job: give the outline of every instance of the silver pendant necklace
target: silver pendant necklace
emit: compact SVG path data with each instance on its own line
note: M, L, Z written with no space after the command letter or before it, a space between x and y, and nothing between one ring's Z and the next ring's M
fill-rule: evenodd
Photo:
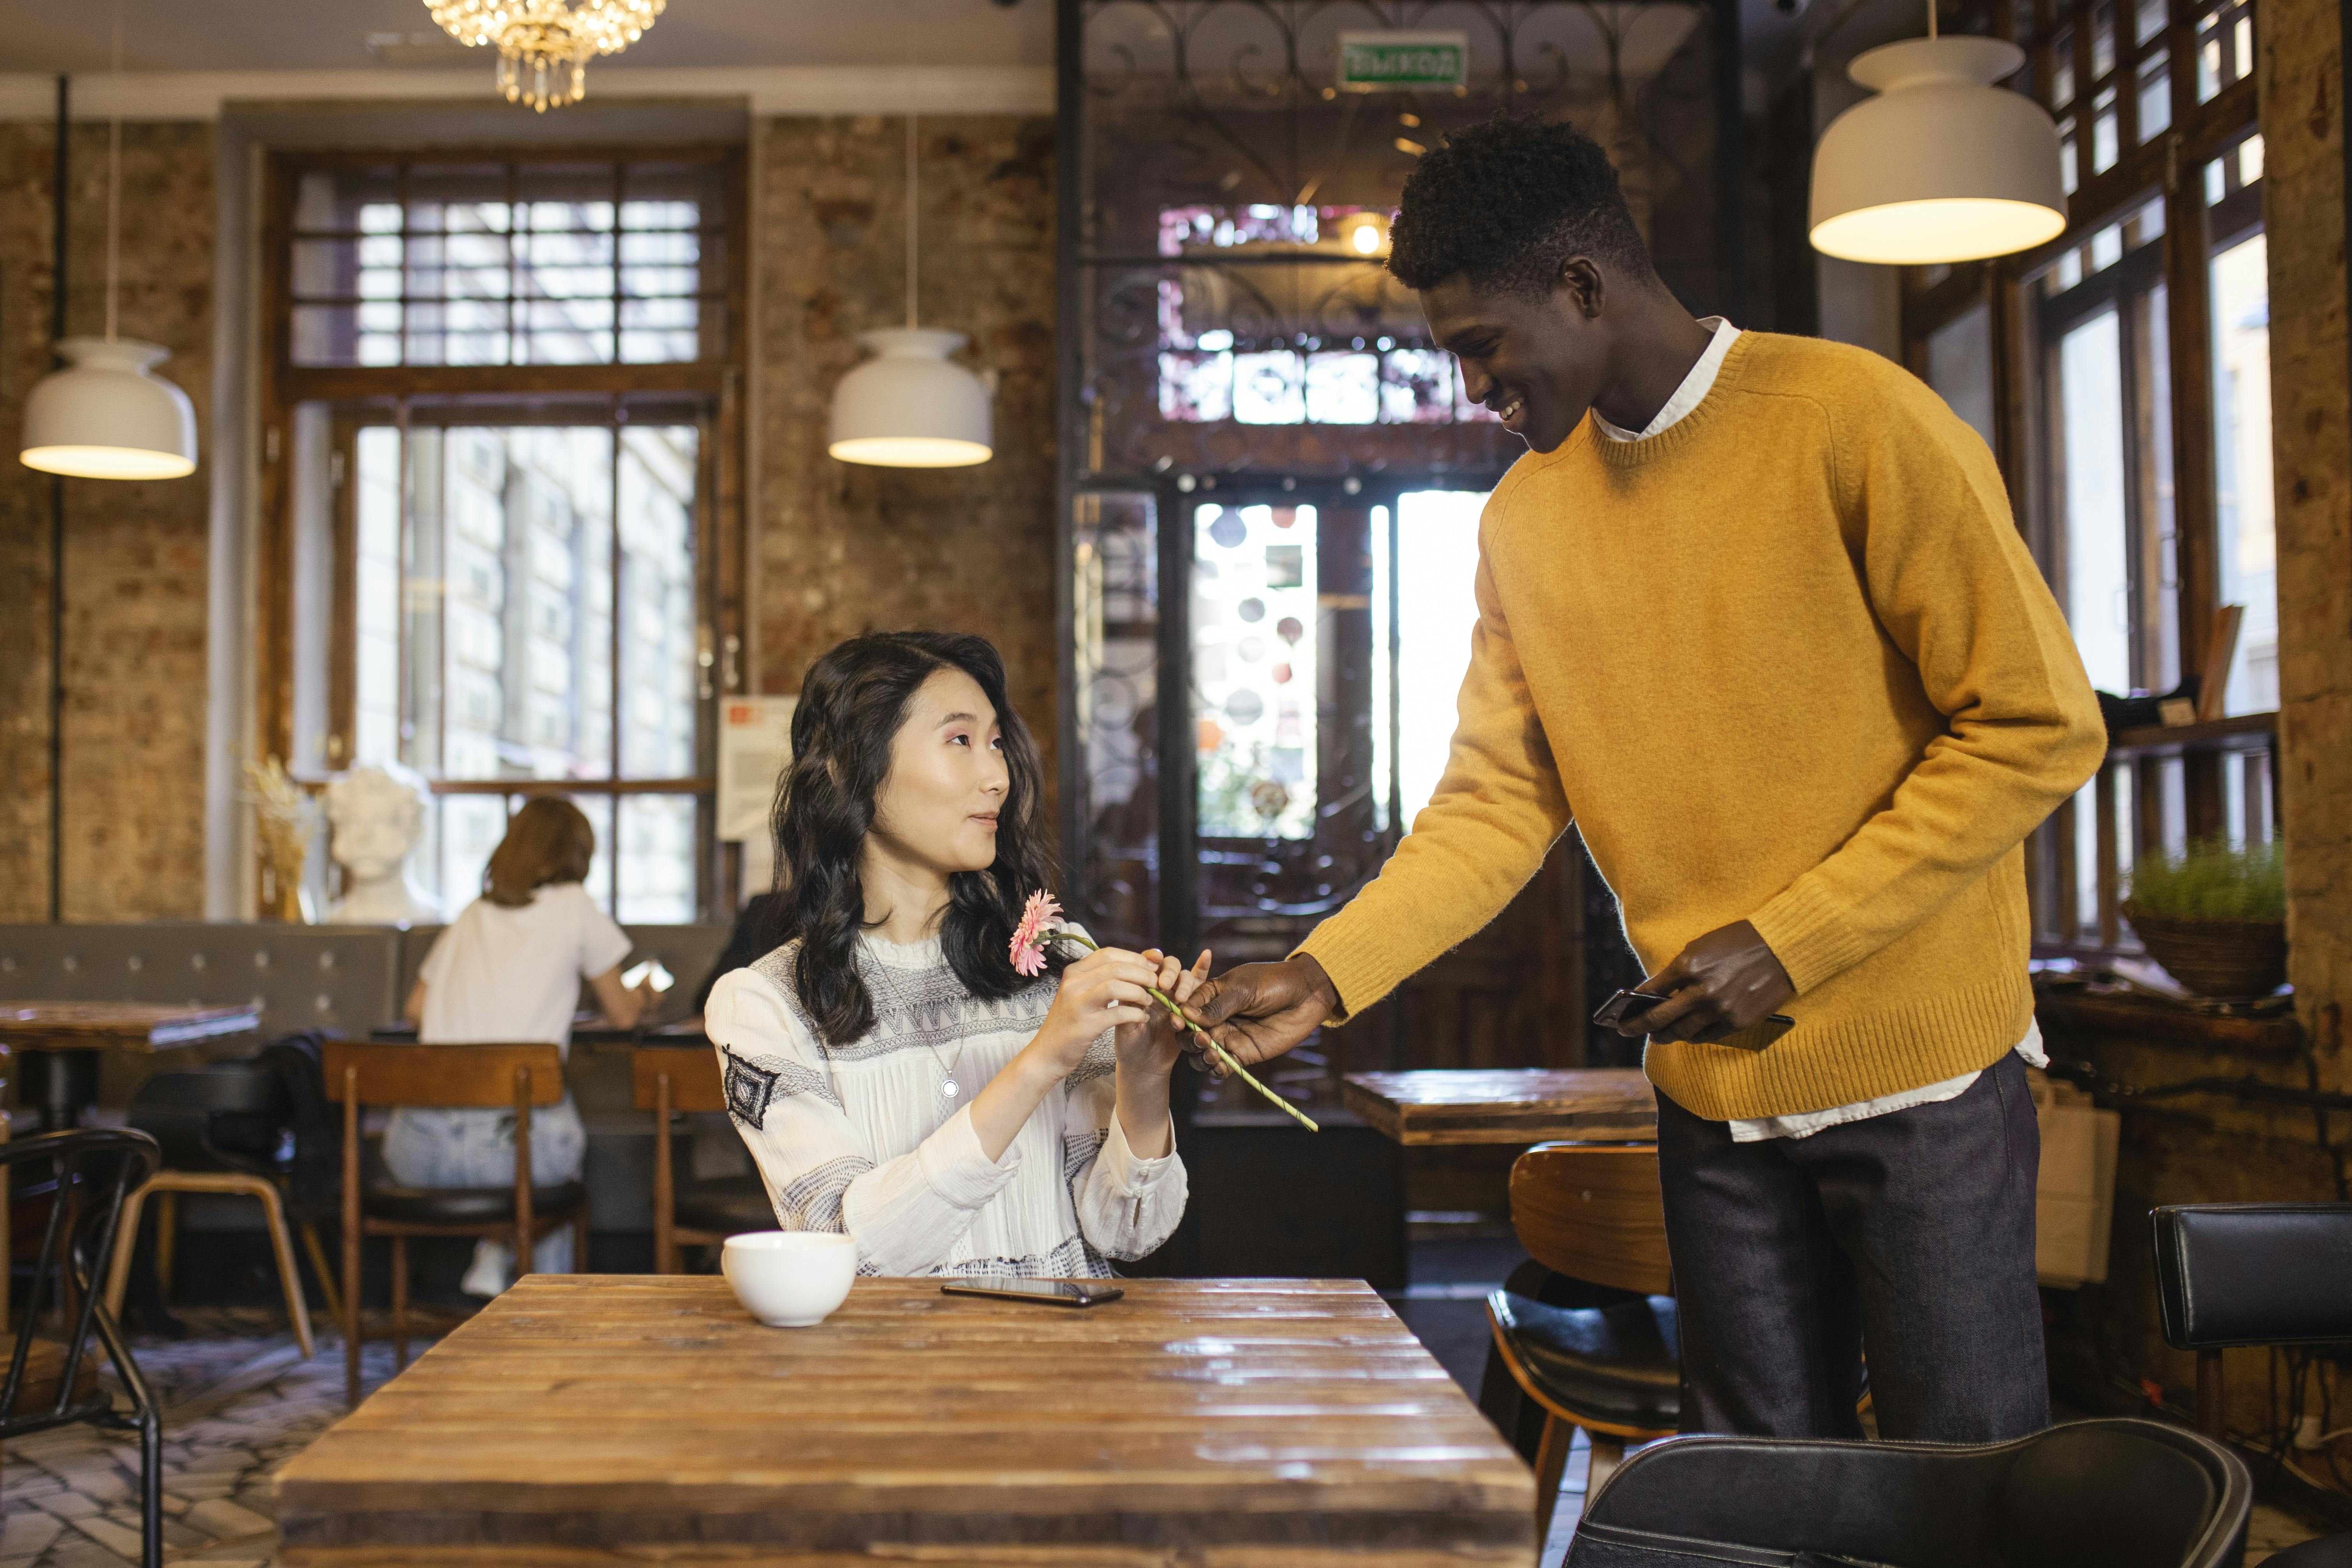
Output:
M961 1091L955 1073L969 1041L961 1042L953 1061L941 1058L936 1047L925 1040L925 1047L940 1065L943 1075L940 1089L942 1099L950 1103L955 1101ZM887 963L876 953L874 964L902 1014L911 1016L911 1012Z

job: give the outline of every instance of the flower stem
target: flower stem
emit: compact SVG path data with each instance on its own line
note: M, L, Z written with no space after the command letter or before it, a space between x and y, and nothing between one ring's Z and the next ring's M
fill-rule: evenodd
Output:
M1311 1131L1319 1131L1319 1125L1293 1104L1258 1080L1239 1063L1202 1026L1192 1020L1172 999L1156 987L1146 987L1148 994L1200 1039L1224 1068ZM1054 934L1079 944L1091 951L1098 951L1098 944L1065 928Z

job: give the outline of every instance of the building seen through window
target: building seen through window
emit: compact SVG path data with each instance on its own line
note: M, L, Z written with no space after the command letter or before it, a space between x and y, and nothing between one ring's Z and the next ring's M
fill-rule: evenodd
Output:
M299 778L366 763L401 763L422 776L431 795L425 839L412 863L417 879L453 916L473 898L510 813L533 794L562 794L581 807L598 834L588 891L620 921L688 922L707 915L728 871L714 837L711 701L725 673L717 655L730 612L718 589L729 568L719 500L734 483L740 423L722 395L737 358L739 160L730 153L600 156L552 149L500 155L287 154L271 162L272 221L284 237L269 279L283 325L268 387L292 437L288 506L285 710L264 720Z

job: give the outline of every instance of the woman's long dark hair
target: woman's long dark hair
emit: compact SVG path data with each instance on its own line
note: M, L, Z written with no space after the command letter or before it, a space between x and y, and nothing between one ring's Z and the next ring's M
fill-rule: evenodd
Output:
M967 990L976 996L1000 999L1035 983L1013 971L1008 952L1013 928L1029 893L1051 886L1052 862L1042 823L1042 762L1033 736L1009 701L1002 656L985 637L962 634L913 632L866 635L843 642L819 658L807 673L792 724L793 760L782 779L772 818L782 941L801 940L793 983L797 997L825 1044L846 1045L873 1028L875 1007L855 962L856 939L866 921L861 854L909 700L929 677L943 669L961 669L980 686L996 712L1010 785L999 811L996 861L985 871L954 873L941 931L943 955ZM1049 964L1056 973L1066 961L1055 954Z

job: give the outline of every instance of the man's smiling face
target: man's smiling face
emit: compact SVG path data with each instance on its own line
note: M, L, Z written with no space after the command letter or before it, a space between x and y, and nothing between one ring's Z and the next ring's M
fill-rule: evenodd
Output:
M1581 421L1606 382L1608 336L1600 320L1601 277L1590 262L1575 257L1548 298L1538 300L1512 291L1479 289L1459 272L1422 291L1420 299L1436 343L1457 356L1467 398L1487 407L1538 453L1557 450Z

